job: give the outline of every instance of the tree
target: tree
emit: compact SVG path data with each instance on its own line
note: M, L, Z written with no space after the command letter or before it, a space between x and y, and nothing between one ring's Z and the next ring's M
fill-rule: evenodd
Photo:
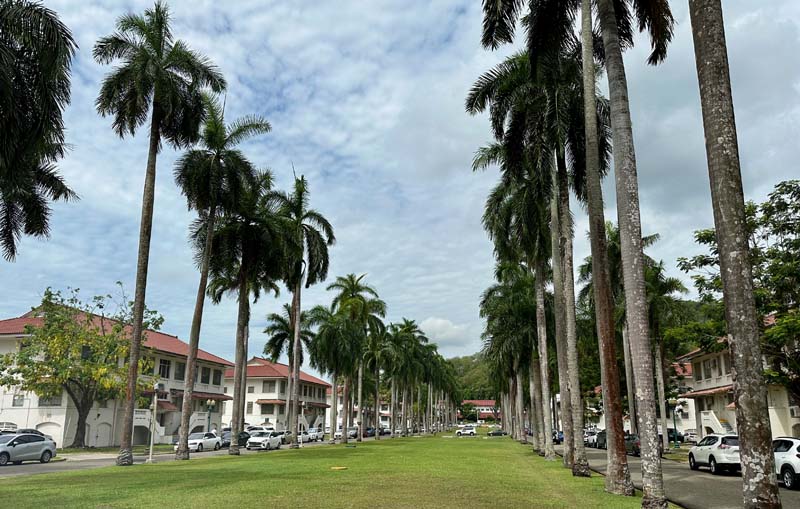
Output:
M289 366L293 365L293 357L294 353L293 344L295 322L292 315L292 310L290 304L283 304L283 314L271 313L267 316L267 325L263 332L269 337L262 353L275 363L284 352L289 357ZM311 329L312 321L308 311L302 311L300 318L300 335L301 343L307 351L314 337L314 333ZM299 364L303 363L302 355L303 349L300 349L301 357Z
M210 87L215 93L225 89L225 80L214 65L206 58L189 49L185 42L173 39L168 9L164 3L156 2L153 8L145 10L144 15L126 14L117 19L117 32L99 39L93 50L94 59L101 64L108 64L117 60L123 61L104 80L96 102L97 111L103 116L113 115L112 128L122 139L127 134L133 136L137 128L145 122L150 111L149 145L141 214L128 381L120 441L121 445L117 465L132 465L131 441L132 435L135 385L137 381L151 236L155 190L156 161L162 138L176 148L189 145L197 139L200 123L204 120L205 110L202 95L202 87Z
M197 353L207 286L213 234L218 214L233 210L239 201L246 183L251 183L255 178L256 169L236 146L253 135L269 132L270 124L259 116L249 116L241 118L230 125L225 124L224 111L213 97L205 96L207 117L204 122L199 146L187 152L177 161L174 172L176 183L186 197L188 207L198 211L211 235L206 235L204 245L196 254L200 275L189 339L189 349L187 357L187 368L182 407L181 422L176 459L189 459L188 436L195 376Z
M48 288L36 310L37 316L42 316L41 325L26 327L27 334L18 351L0 356L0 385L37 393L40 397L59 396L65 391L75 406L78 415L74 440L69 447L80 448L86 447L85 439L87 418L95 402L119 398L124 392L127 367L118 360L126 358L130 347L130 314L125 301L113 312L111 296L95 296L90 303L81 302L77 290L72 290L67 297ZM147 311L146 318L147 327L158 328L162 320L155 312ZM137 386L138 392L145 388L141 381Z
M14 261L22 234L46 238L50 233L49 222L51 210L47 201L76 200L78 195L69 188L56 170L55 163L66 152L62 114L64 108L70 101L70 78L71 62L77 46L70 31L59 19L56 13L38 3L25 0L11 0L0 4L0 130L2 137L0 144L0 248L6 260Z
M289 429L293 431L299 442L291 447L299 446L300 436L297 425L299 402L299 377L301 354L301 291L304 279L306 288L326 279L329 265L328 247L336 241L331 224L320 212L309 208L309 190L307 180L302 176L295 179L293 192L289 194L275 192L271 193L269 198L278 207L279 213L287 218L288 233L293 237L292 245L296 246L296 250L291 251L284 279L293 296L291 308L291 315L294 320L291 365L291 403L288 409Z
M243 378L246 369L247 339L250 316L250 296L257 300L263 290L278 292L277 282L285 276L288 252L296 247L286 218L279 213L270 197L272 178L268 172L260 172L253 183L246 186L236 209L221 217L214 230L210 262L211 281L208 291L214 302L218 303L226 292L236 295L238 302L236 337L236 347L231 434L237 437L243 421ZM207 229L205 224L198 224L194 237L198 245L204 242ZM238 443L233 439L228 452L233 455L239 455Z

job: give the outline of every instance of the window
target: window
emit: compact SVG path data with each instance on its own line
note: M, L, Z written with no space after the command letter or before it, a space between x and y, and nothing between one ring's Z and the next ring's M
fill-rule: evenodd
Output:
M223 389L223 392L226 393L228 392L228 388L226 385Z
M221 385L222 375L222 371L220 370L214 370L213 375L213 385L217 386Z
M702 371L701 364L699 363L693 363L692 366L694 378L695 381L698 381L702 380Z
M159 377L166 379L170 378L171 365L171 361L167 359L160 359L159 366Z
M252 414L253 412L253 402L247 402L246 409L246 413L248 414Z
M261 409L261 413L262 415L269 414L273 414L274 412L274 404L262 404L260 405Z
M174 378L175 380L184 381L185 379L186 363L181 362L177 362L176 365L175 369Z
M144 358L144 363L143 361L144 366L142 370L143 374L154 375L155 373L155 358L149 356Z
M305 384L302 388L302 394L304 397L308 396L308 386L305 386Z
M255 386L248 386L247 389L247 393L252 394L253 394L255 390Z
M273 380L266 381L266 380L262 382L262 392L272 393L275 392L276 384L277 383Z
M48 397L39 397L38 407L51 407L60 406L62 402L62 396L63 395L59 394L54 396Z
M730 351L726 351L723 355L725 369L723 374L727 374L731 373L731 365L732 367L731 360Z
M707 359L703 361L703 365L704 377L706 379L711 379L713 375L712 374L712 361L711 359Z
M23 407L24 405L24 400L25 398L23 393L16 393L13 395L12 406L15 407Z
M201 383L206 384L210 382L211 373L211 369L207 367L202 367Z
M773 443L773 451L776 453L788 452L791 448L793 443L788 440L774 440Z
M286 389L286 383L285 381L281 381L280 384L280 393L285 393Z

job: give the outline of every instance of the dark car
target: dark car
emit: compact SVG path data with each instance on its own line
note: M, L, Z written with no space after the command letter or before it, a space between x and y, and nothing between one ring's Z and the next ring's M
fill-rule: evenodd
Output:
M381 428L380 428L378 432L380 436L391 435L391 431L389 428L383 427Z
M606 449L607 447L607 434L605 430L602 430L597 433L595 447L601 449Z
M508 434L507 432L501 429L496 429L487 433L487 436L504 436Z
M636 456L640 456L641 450L641 443L638 435L634 434L630 434L625 436L625 448L627 454L631 454Z
M668 439L670 443L675 443L676 439L680 443L684 443L685 438L681 432L676 432L675 428L668 428ZM663 441L663 435L659 432L659 439Z
M375 428L371 427L369 427L363 430L363 437L374 437L376 433L376 432Z
M231 431L224 431L221 436L221 448L229 447L231 444ZM242 431L239 435L238 445L241 447L245 447L250 437L249 433Z

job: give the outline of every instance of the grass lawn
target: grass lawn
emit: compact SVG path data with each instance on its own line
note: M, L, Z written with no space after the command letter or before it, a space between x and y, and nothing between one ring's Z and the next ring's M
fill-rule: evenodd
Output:
M339 445L260 453L240 457L222 456L179 462L66 472L0 480L0 494L15 507L272 507L313 506L329 508L362 507L453 508L476 507L553 507L586 508L592 507L639 508L641 500L607 495L603 489L603 478L577 479L557 461L547 462L532 453L529 447L518 444L507 438L460 438L428 437L383 440L363 443L354 448ZM331 467L348 467L344 470L332 470Z
M119 446L113 447L85 448L64 448L56 450L58 455L80 454L97 453L119 453ZM169 444L155 444L153 449L154 453L173 452L174 450L174 446ZM149 450L149 445L140 445L132 447L133 454L148 454Z

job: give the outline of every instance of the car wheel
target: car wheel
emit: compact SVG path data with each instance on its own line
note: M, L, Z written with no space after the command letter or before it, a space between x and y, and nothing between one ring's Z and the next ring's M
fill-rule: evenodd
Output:
M269 442L267 442L266 446L266 450L269 451L271 450L271 447Z
M221 447L220 443L218 442L216 443L215 444L214 449L215 451L220 449Z
M689 456L689 466L690 470L698 470L698 466L693 455L691 453Z
M791 490L792 489L798 489L798 484L796 476L792 468L788 465L783 468L782 473L782 479L786 488Z
M10 457L9 456L7 453L0 453L0 466L4 466L7 465Z
M203 450L203 446L202 444L198 444L197 448L197 452L202 452Z
M709 461L709 465L711 474L714 475L719 475L721 472L719 467L717 464L716 460L712 456Z
M40 462L43 463L49 463L52 457L52 453L51 452L46 450L42 454L40 458Z

